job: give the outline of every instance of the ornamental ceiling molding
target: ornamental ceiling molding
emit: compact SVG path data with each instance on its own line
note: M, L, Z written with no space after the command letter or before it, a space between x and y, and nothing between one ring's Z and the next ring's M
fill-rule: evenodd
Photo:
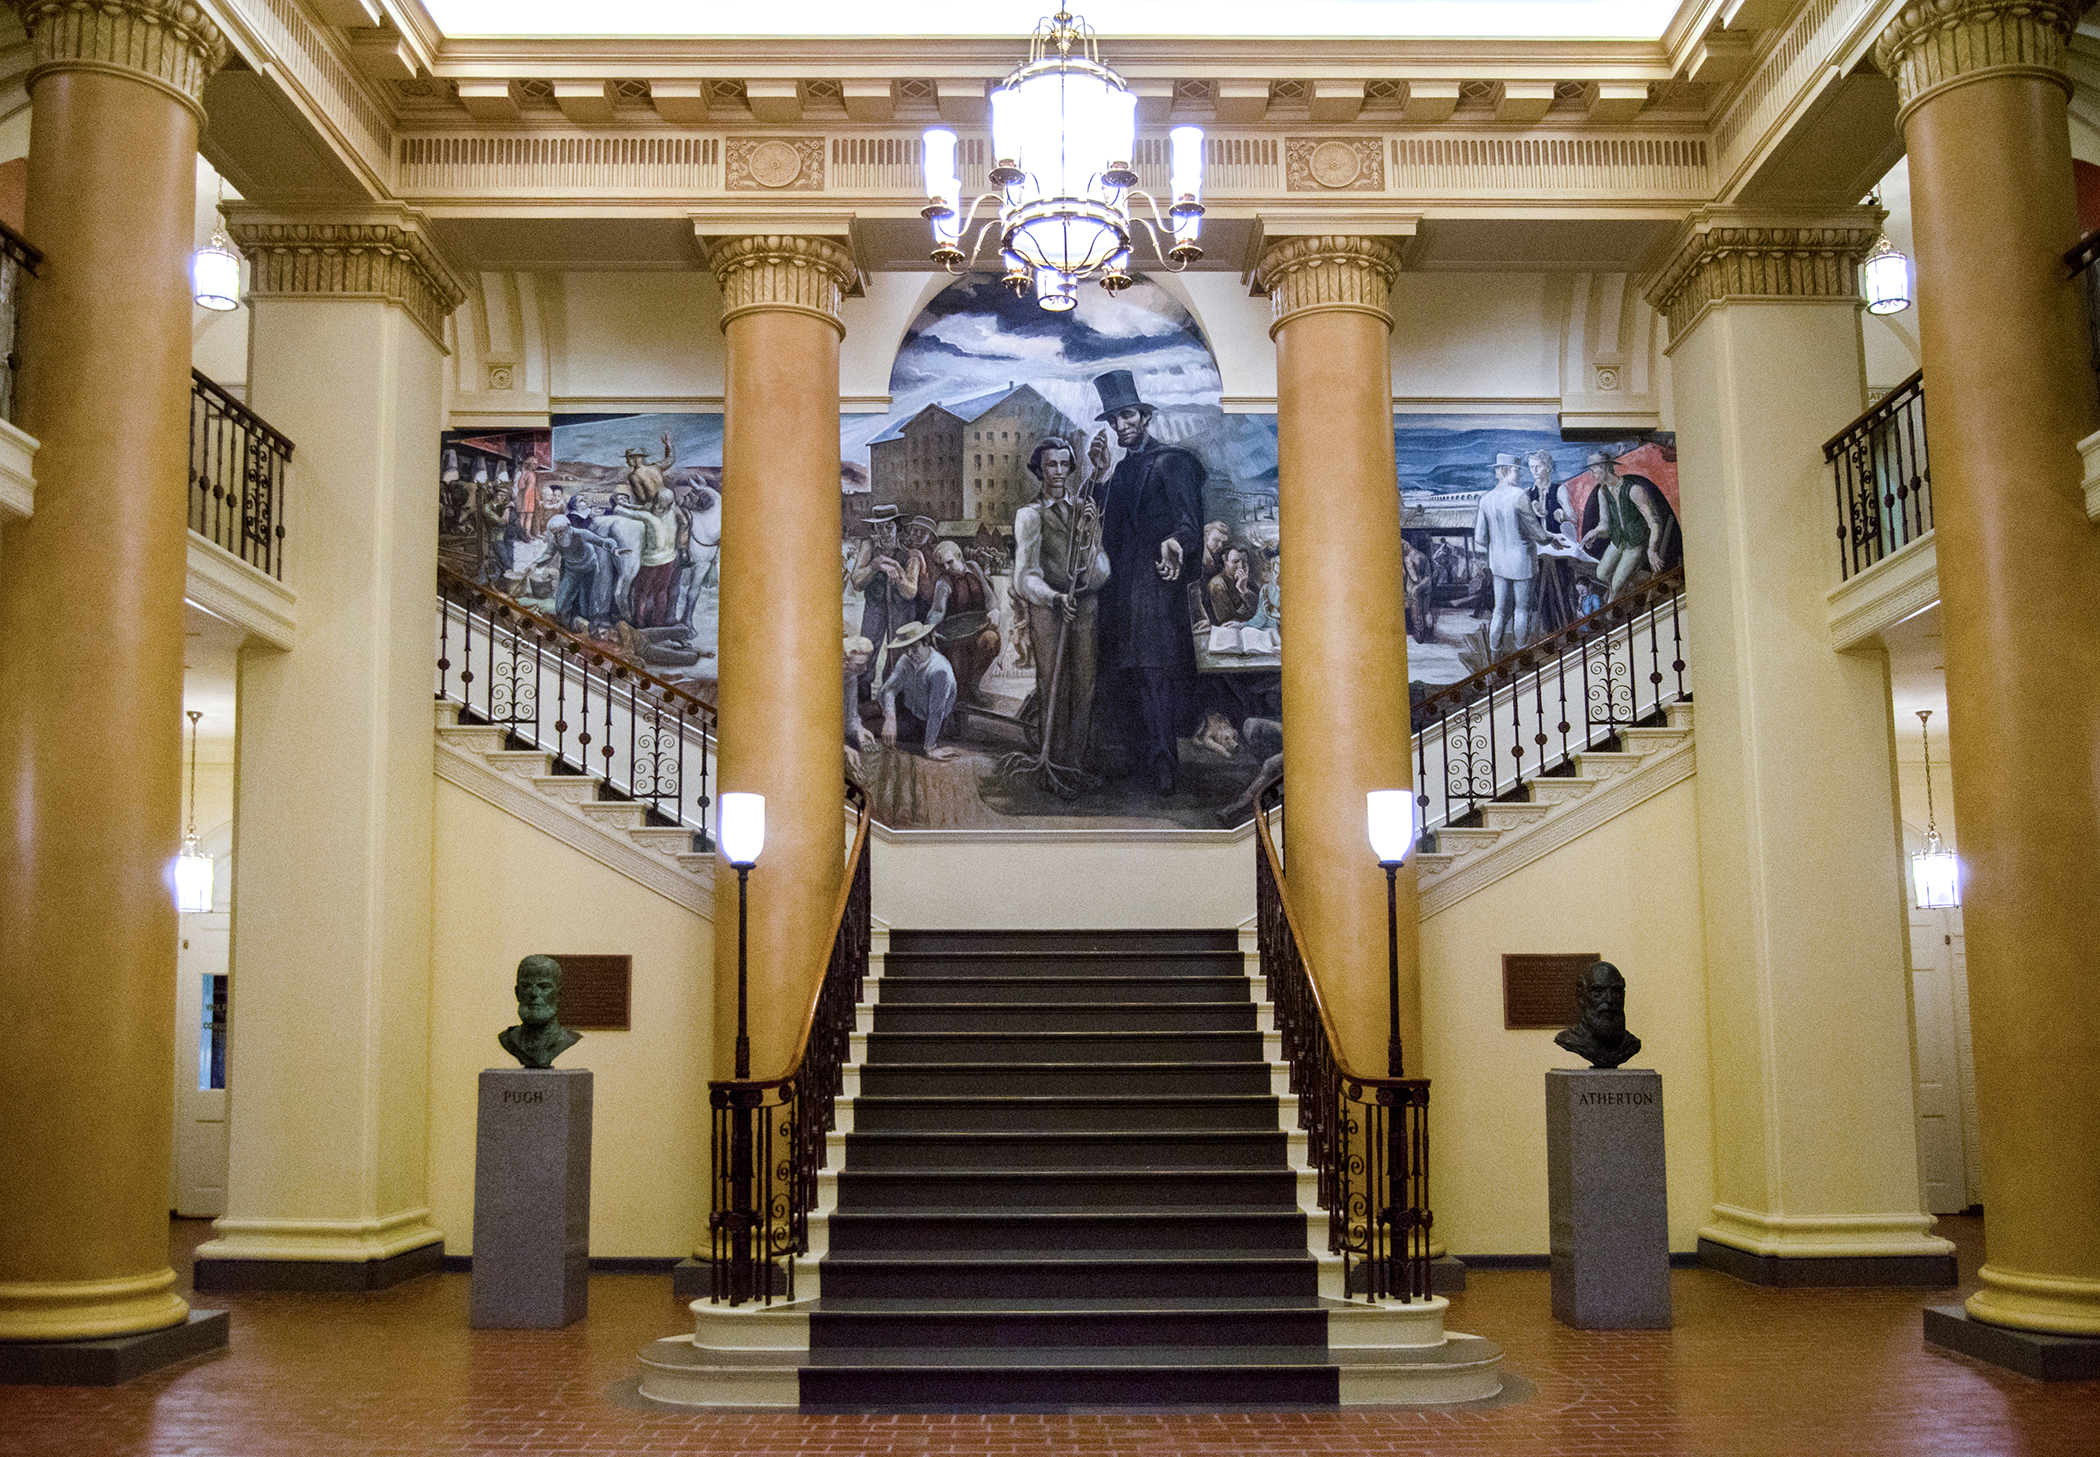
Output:
M230 44L202 7L189 0L11 0L31 43L32 62L23 84L32 88L38 76L60 69L110 71L147 80L168 91L203 121L200 98L206 81L226 62Z
M1287 322L1307 314L1325 312L1367 313L1391 329L1390 290L1404 262L1401 247L1386 238L1343 235L1316 235L1281 239L1264 250L1258 269L1259 284L1269 293L1273 308L1272 340Z
M1879 209L1859 208L1814 218L1791 218L1714 208L1693 216L1679 235L1666 264L1646 281L1642 291L1652 306L1669 320L1671 346L1686 336L1712 306L1735 302L1858 302L1858 265L1878 237L1884 214Z
M734 318L757 311L799 312L821 320L845 337L841 303L843 293L857 281L857 271L852 255L844 246L827 238L803 235L760 234L712 239L707 246L708 262L720 286L722 297L721 324L725 331Z
M1911 0L1876 40L1872 53L1875 64L1896 81L1900 102L1899 127L1918 104L1940 89L1987 74L2030 74L2053 80L2069 94L2073 85L2064 68L2068 40L2092 0Z
M251 263L250 294L256 298L308 298L381 299L401 306L443 349L445 320L468 296L460 274L443 259L428 237L422 216L407 209L392 210L393 216L366 215L341 218L285 218L249 205L230 204L227 209L232 237Z

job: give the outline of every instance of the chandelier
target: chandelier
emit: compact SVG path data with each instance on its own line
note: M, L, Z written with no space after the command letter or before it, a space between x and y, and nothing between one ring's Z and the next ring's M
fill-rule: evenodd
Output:
M988 178L997 190L962 206L955 132L941 127L925 132L926 217L933 228L933 260L958 276L966 272L996 224L1007 283L1021 296L1032 290L1042 308L1059 313L1076 307L1078 283L1095 278L1112 294L1132 283L1132 198L1142 198L1154 217L1137 219L1163 264L1177 273L1199 258L1203 133L1197 126L1176 127L1170 132L1170 206L1163 217L1156 198L1138 189L1133 165L1136 98L1117 73L1100 62L1093 29L1062 8L1034 31L1028 62L1013 71L991 94L994 164ZM961 239L985 203L996 203L999 215L980 228L966 256Z
M1928 807L1928 828L1925 850L1911 857L1916 906L1922 909L1951 908L1959 905L1959 863L1952 851L1944 849L1933 812L1929 739L1928 728L1932 710L1917 710L1925 752L1925 776Z

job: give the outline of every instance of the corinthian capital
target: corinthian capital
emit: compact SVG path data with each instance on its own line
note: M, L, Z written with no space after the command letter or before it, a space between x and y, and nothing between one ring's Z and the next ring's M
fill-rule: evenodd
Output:
M1933 89L1986 72L2023 72L2050 76L2068 92L2071 84L2062 67L2068 39L2092 0L1911 0L1881 34L1872 51L1877 66L1896 81L1904 114Z
M1273 312L1271 338L1288 321L1303 314L1329 311L1366 312L1391 327L1390 288L1402 265L1401 250L1385 238L1327 235L1285 238L1265 249L1257 273L1271 300Z
M1643 290L1651 305L1668 318L1673 343L1683 337L1712 306L1733 302L1858 302L1858 266L1878 236L1885 213L1869 208L1853 208L1811 217L1772 214L1717 206L1694 215L1683 227L1665 265L1643 281Z
M174 93L195 112L205 83L227 58L228 44L217 26L194 0L11 0L30 40L32 57L29 79L56 68L116 71L151 80Z
M823 237L768 234L715 239L708 247L708 259L723 293L721 322L725 329L734 318L755 311L799 312L820 318L844 337L840 298L856 277L852 255L839 244Z

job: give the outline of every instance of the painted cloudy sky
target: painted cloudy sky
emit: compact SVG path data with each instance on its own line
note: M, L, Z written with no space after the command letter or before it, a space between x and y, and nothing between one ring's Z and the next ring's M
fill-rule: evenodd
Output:
M1091 423L1101 408L1091 380L1111 368L1131 368L1143 399L1158 406L1218 406L1222 381L1194 320L1171 296L1144 279L1116 298L1093 286L1081 288L1078 308L1062 316L1043 311L1031 297L1017 298L994 277L973 274L937 294L911 326L894 363L890 381L893 408L887 417L848 418L843 429L842 450L848 459L867 461L867 442L896 421L909 418L930 403L960 401L1017 384L1029 384L1078 423Z

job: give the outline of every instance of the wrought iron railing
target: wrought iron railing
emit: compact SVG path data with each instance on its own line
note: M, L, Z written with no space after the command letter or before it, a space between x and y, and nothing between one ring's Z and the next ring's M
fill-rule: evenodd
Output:
M782 1076L765 1079L736 1078L711 1081L711 1300L735 1306L754 1300L794 1299L795 1258L809 1251L808 1218L816 1203L819 1173L824 1167L869 960L871 883L868 845L871 815L865 792L848 782L847 800L857 813L857 828L835 911L829 959L805 1017L799 1041Z
M19 363L19 311L26 278L35 275L42 261L41 253L11 228L0 223L0 346L4 346L4 359L0 359L0 419L14 421L14 385Z
M1911 544L1933 529L1922 370L1900 384L1823 446L1834 473L1842 576L1847 579Z
M1257 814L1257 912L1261 961L1311 1163L1317 1172L1318 1203L1329 1213L1328 1249L1344 1260L1344 1291L1362 1290L1370 1300L1427 1297L1431 1294L1429 1249L1433 1217L1429 1201L1428 1078L1364 1077L1346 1065L1334 1024L1307 962L1287 898L1284 871L1267 813Z
M1425 831L1466 820L1485 803L1509 796L1524 784L1611 740L1623 729L1654 720L1669 703L1688 696L1682 567L1677 567L1463 681L1430 692L1412 707L1417 796Z
M2082 286L2090 347L2091 365L2095 378L2096 388L2100 388L2100 230L2088 234L2064 255L2064 261Z
M189 529L271 576L281 578L284 526L284 492L294 443L209 378L193 368L189 434Z
M557 771L594 776L615 794L646 805L662 823L694 829L698 850L713 848L712 751L716 714L696 693L656 676L598 642L587 639L440 564L438 571L436 697L457 702L473 721L505 728L518 743L553 755Z

